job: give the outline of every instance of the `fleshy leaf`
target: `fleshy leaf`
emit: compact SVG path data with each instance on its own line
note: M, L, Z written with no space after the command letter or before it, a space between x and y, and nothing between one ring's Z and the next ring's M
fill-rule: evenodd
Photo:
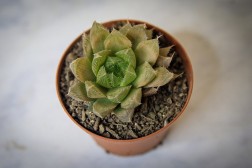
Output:
M130 25L132 24L128 23L126 24L122 27L121 27L119 31L124 35L126 35L129 29L133 27Z
M93 81L95 80L95 76L92 71L91 64L91 63L88 57L80 57L82 58L78 58L75 60L70 64L70 68L75 77L80 81L84 83L86 82L84 81Z
M117 109L113 111L116 116L120 121L125 122L132 122L132 118L134 113L134 109L125 109L118 107Z
M114 73L109 73L111 74L108 74L109 81L111 84L112 88L120 86L120 84L123 78L121 77L116 76Z
M100 85L106 88L112 88L112 84L111 86L108 76L108 74L105 69L105 66L102 66L99 70L97 75L97 79L96 82Z
M110 51L108 50L105 50L101 51L95 54L92 62L92 70L95 75L97 75L98 72L100 68L105 62L107 58L110 54Z
M123 78L118 77L116 76L112 73L110 73L110 74L106 72L105 66L102 66L99 71L97 75L97 80L96 82L100 85L106 88L112 88L120 86L120 84Z
M90 40L90 36L84 33L83 32L82 39L83 54L83 56L86 56L90 58L91 61L93 57L93 53Z
M134 25L134 27L139 28L147 29L146 28L146 24L136 24L138 25Z
M124 77L121 82L120 86L126 86L135 80L136 76L136 73L134 68L132 68L134 67L130 65L126 68L128 69L125 69Z
M123 87L119 87L110 89L107 93L107 98L113 102L117 103L121 103L122 99L123 101L125 97L126 97L130 90L131 86L127 86Z
M103 118L109 114L116 108L117 104L117 103L112 102L109 100L105 98L101 99L97 99L93 104L92 107L93 113L97 116L101 118Z
M135 26L130 29L128 31L127 35L126 35L128 39L130 39L131 43L132 41L132 46L134 50L140 42L147 40L147 36L144 28L140 26Z
M69 96L74 99L78 101L92 101L92 99L87 96L85 85L84 83L78 81L74 81L76 82L69 88L68 95Z
M173 46L174 48L174 45L169 46L164 48L160 48L159 50L159 54L163 56L167 56L170 51Z
M159 67L155 69L156 71L156 78L155 78L149 83L145 86L144 86L145 88L154 87L158 87L162 86L166 84L172 79L173 79L174 74L170 72L164 67Z
M153 40L148 40L140 42L136 48L135 51L137 62L138 66L146 61L150 63L152 65L154 65L159 55L159 48L158 39L151 39Z
M109 35L109 31L100 24L96 22L94 22L90 31L90 40L92 48L94 53L104 50L104 41L107 37Z
M146 33L148 41L150 39L152 39L153 31L153 29L145 29L145 33Z
M159 88L152 87L150 88L144 88L143 91L143 96L145 97L150 96L156 94Z
M113 73L118 77L124 78L123 77L124 72L127 67L128 63L121 58L119 57L108 57L105 63L105 67L107 72L109 73Z
M155 70L152 67L148 62L144 62L144 63L136 68L136 72L137 76L134 82L133 83L134 87L138 88L144 86L149 83L155 78L156 74Z
M127 48L129 49L126 49L119 51L116 53L115 52L116 57L122 58L123 60L127 62L131 65L132 65L135 70L136 64L136 58L134 53L132 49L131 48Z
M106 93L106 91L94 82L90 81L86 81L85 84L86 88L87 96L91 98L105 98L106 96L105 91Z
M162 66L166 68L168 68L171 62L173 57L169 57L165 56L167 57L163 56L159 56L156 62L157 67L158 66Z
M121 108L128 109L133 109L141 104L142 92L142 88L132 88L130 92L127 97L123 100L121 104Z
M133 45L131 45L131 41L124 35L118 31L114 29L108 36L105 40L104 43L105 49L110 50L114 53L121 50L128 48L129 48Z

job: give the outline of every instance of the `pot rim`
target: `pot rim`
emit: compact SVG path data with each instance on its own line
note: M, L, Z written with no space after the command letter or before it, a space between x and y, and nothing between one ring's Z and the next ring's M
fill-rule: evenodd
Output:
M80 39L82 35L82 33L78 36L75 39L66 49L61 57L60 61L57 68L56 77L56 88L57 96L59 100L61 105L63 108L65 112L71 120L83 130L93 137L98 138L109 141L113 141L113 143L117 142L119 143L123 142L127 142L129 143L134 142L154 136L158 135L161 132L165 130L173 124L180 116L185 110L188 104L192 94L193 86L193 71L191 62L188 55L185 51L184 47L172 36L168 33L162 29L147 22L139 20L131 19L116 19L114 20L109 21L105 22L102 22L102 25L109 25L113 23L125 21L129 21L130 23L145 24L149 27L153 28L167 37L169 37L169 40L173 42L175 46L179 46L180 49L184 55L186 59L186 65L187 63L189 68L188 68L191 73L184 71L187 73L188 87L189 88L187 98L185 103L182 109L181 110L173 120L166 125L160 129L148 135L141 137L133 139L115 139L104 137L100 135L96 134L80 125L69 113L64 104L61 96L59 84L60 80L60 76L63 64L67 55L69 52L73 47ZM87 33L89 32L91 28L87 29L89 30L83 31Z

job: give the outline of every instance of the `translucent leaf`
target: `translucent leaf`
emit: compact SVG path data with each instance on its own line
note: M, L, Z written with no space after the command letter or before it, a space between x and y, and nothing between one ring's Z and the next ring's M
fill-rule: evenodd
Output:
M74 99L78 101L92 101L92 99L87 96L85 85L84 83L77 81L69 88L68 95L69 96Z
M119 31L124 35L126 35L129 29L133 27L130 25L132 24L128 23L126 24L122 27L121 27Z
M91 62L88 57L82 57L80 58L79 58L75 60L70 64L70 68L75 77L80 81L84 83L86 82L84 81L93 81L95 80L95 76L92 71L91 64Z
M105 63L105 67L107 72L109 73L113 73L118 77L124 78L123 77L124 72L128 65L128 63L121 58L117 57L108 57Z
M93 53L90 40L90 36L85 34L86 33L83 33L82 38L83 55L84 56L86 56L90 58L91 61L93 57Z
M114 73L109 73L111 74L108 74L109 81L112 87L112 88L120 86L120 84L123 78L121 77L117 77L119 76L114 75Z
M125 87L121 87L110 89L107 93L107 98L113 102L117 103L121 103L122 99L123 101L124 99L128 94L130 90L131 86L127 86Z
M145 88L154 87L158 87L162 86L166 84L172 79L173 79L174 74L170 72L164 67L159 67L155 69L156 71L156 78L153 79L155 80L153 80L145 86L144 86Z
M96 82L100 85L106 88L112 88L120 86L120 84L123 78L117 77L112 73L110 74L106 72L105 66L102 66L99 71L97 75L97 80Z
M108 74L105 69L105 66L102 66L99 70L97 76L97 80L96 82L100 85L106 88L112 88L112 84L111 86L108 76Z
M90 40L92 48L94 53L104 50L104 41L107 37L109 35L109 31L100 24L96 22L94 22L90 31Z
M138 88L139 87L145 86L146 85L154 79L156 75L156 73L154 69L152 67L148 62L144 62L143 64L137 67L136 72L137 76L134 82L133 83L134 87Z
M132 122L132 118L134 113L134 109L125 109L118 107L117 109L113 111L116 116L120 121L125 122Z
M159 50L159 54L163 56L167 56L170 51L173 46L174 48L174 45L169 46L164 48L160 48Z
M105 98L103 99L98 99L93 103L92 107L93 113L97 116L101 118L103 118L109 114L116 108L117 104L117 103L112 102L109 100Z
M142 89L140 88L132 88L130 91L130 92L127 96L122 102L121 104L121 108L128 109L133 109L141 104L142 93Z
M139 28L147 29L146 28L146 24L136 24L138 25L134 25L134 27Z
M106 97L106 93L105 93L106 91L94 82L90 81L86 81L85 84L86 88L87 96L91 98L104 98Z
M125 69L124 77L121 82L120 86L126 86L135 80L136 76L136 73L134 68L132 68L134 67L130 65L126 68L128 69Z
M153 88L147 88L143 89L143 96L145 97L150 96L156 94L159 88L151 87Z
M126 49L119 51L115 53L116 57L122 58L122 59L134 67L133 68L137 67L136 66L136 58L134 53L132 49L131 48L127 48L129 49Z
M156 62L157 67L158 66L161 66L167 68L168 68L172 60L172 57L159 56Z
M105 48L105 49L110 50L114 53L116 52L127 48L131 48L132 44L131 46L131 41L124 35L118 31L114 29L108 36L104 42Z
M146 61L153 65L155 64L157 59L159 55L159 48L158 39L151 39L153 40L148 40L140 42L136 48L135 51L137 62L138 66Z
M130 29L128 31L127 35L126 35L128 39L130 39L131 43L132 41L132 46L134 50L140 42L147 40L147 36L144 28L139 26L135 26Z
M101 51L95 54L92 62L92 70L95 75L97 75L98 72L100 68L105 62L107 58L110 54L111 52L108 50L105 50Z
M153 29L145 29L145 33L146 33L148 41L150 39L152 39L153 33Z

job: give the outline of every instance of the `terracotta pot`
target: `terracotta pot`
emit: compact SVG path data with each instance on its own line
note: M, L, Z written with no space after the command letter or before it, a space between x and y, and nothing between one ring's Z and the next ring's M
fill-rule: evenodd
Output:
M148 151L152 149L158 145L164 138L169 128L178 118L184 111L188 103L192 93L193 85L193 75L192 66L190 62L189 58L184 49L178 41L168 33L161 29L148 23L142 21L132 20L128 20L129 22L139 24L145 23L148 28L153 28L161 33L170 41L176 46L176 50L180 56L183 60L185 69L186 76L188 81L189 89L187 99L185 104L180 113L168 124L164 127L157 131L151 134L144 137L139 138L130 140L119 140L107 138L103 137L92 132L86 129L76 122L68 112L63 102L62 98L60 94L59 83L62 66L67 55L72 49L75 43L81 39L81 35L78 36L70 45L66 50L63 55L58 66L56 80L56 88L58 97L61 104L65 112L73 122L90 135L91 135L94 140L101 146L109 152L120 155L134 155L143 153ZM127 21L125 20L113 20L115 21L110 21L102 24L106 27L110 27L114 24L119 21ZM85 31L89 33L89 30Z

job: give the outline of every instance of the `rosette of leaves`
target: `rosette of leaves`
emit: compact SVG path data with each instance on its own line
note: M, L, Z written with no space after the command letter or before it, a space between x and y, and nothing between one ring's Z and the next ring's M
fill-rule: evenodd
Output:
M97 117L103 118L113 112L122 122L130 122L135 108L140 105L143 94L148 95L159 87L165 85L173 78L174 74L168 71L167 68L171 61L171 57L167 57L167 55L172 46L159 49L158 37L152 39L152 29L147 29L145 23L132 26L129 22L123 26L118 30L114 29L110 31L102 25L96 22L94 22L90 31L89 34L83 34L82 38L83 50L83 56L75 60L70 64L70 68L76 79L74 83L69 89L68 95L75 100L89 102L89 110L93 112ZM142 92L144 88L145 94Z

